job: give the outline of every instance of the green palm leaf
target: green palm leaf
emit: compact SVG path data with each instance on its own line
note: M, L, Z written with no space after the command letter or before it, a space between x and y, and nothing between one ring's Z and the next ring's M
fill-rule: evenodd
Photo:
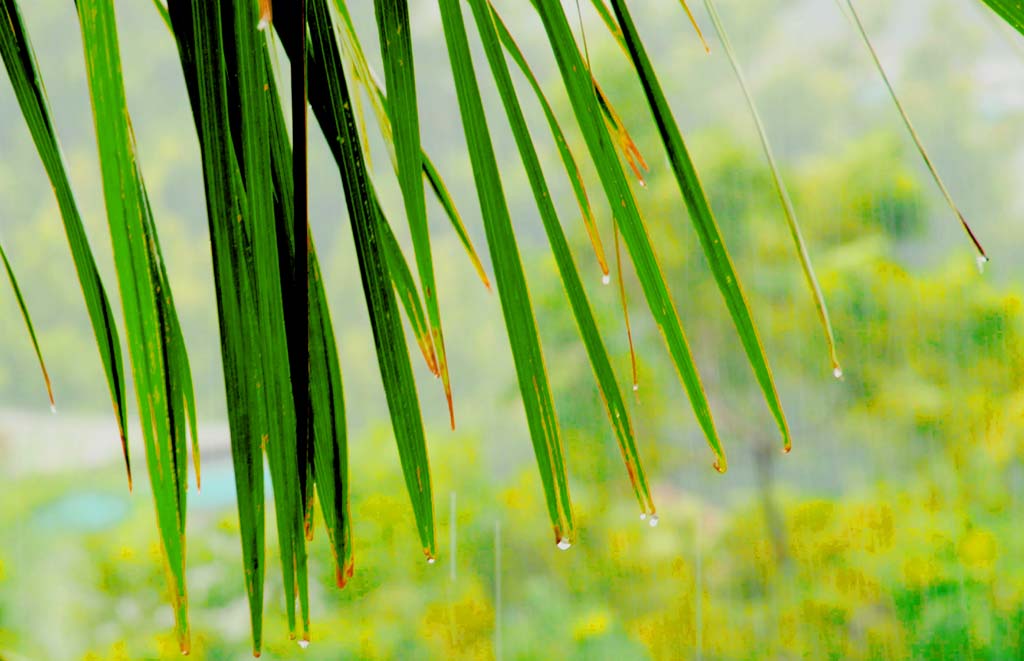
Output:
M457 0L440 0L441 15L471 162L499 294L529 428L544 487L556 542L560 548L568 548L576 536L559 427L551 395L529 295L503 190L472 63L462 15Z
M585 227L603 276L608 276L609 270L602 242L586 189L584 180L559 123L537 79L512 35L492 4L491 8L495 26L499 39L529 84L540 104L551 131L578 204Z
M187 653L190 648L185 577L185 494L187 478L186 434L191 421L194 438L195 409L190 375L182 337L137 156L124 90L113 5L108 0L80 0L77 4L97 137L104 192L127 333L130 356L161 540L167 568L180 648Z
M381 133L389 150L394 170L399 174L399 165L393 133L390 104L385 92L367 61L345 0L334 0L341 22L340 36L343 55L348 59L354 82L359 83L366 90L375 113ZM445 212L479 277L486 287L490 290L490 282L444 181L427 153L421 149L421 162L424 176Z
M554 206L523 114L515 93L510 73L504 58L496 24L496 17L488 0L471 0L470 2L485 51L514 135L564 286L606 406L608 414L616 434L634 492L644 515L654 514L655 509L642 465L637 450L630 418L587 298Z
M235 75L228 77L228 98L237 105L237 121L233 122L237 135L236 153L241 152L242 178L248 201L248 218L243 214L242 223L251 222L256 309L264 347L262 355L269 435L264 445L273 487L286 608L291 637L296 637L295 597L300 601L303 641L309 638L308 588L305 541L305 512L299 458L300 447L306 443L305 433L298 435L297 417L306 415L306 410L296 411L294 388L307 389L307 384L293 382L292 360L303 360L289 351L282 293L295 269L281 269L274 202L271 151L267 137L271 127L271 108L268 92L270 73L262 53L263 35L258 32L260 18L252 1L222 4L223 31L229 70ZM306 271L306 260L295 259L302 271ZM304 294L299 300L300 309L306 307L307 298ZM298 219L302 211L296 208L293 212ZM300 339L305 341L308 332L301 332Z
M626 44L639 77L663 142L666 148L673 171L709 264L731 315L753 370L782 436L784 451L789 452L791 445L790 432L760 338L754 324L737 275L693 164L646 52L624 2L620 0L611 0L612 7L622 29Z
M437 371L442 381L448 405L452 429L455 425L453 404L432 259L423 182L419 119L413 55L408 10L406 0L375 0L374 4L384 64L399 182L402 191L427 311L433 347L436 353Z
M387 254L383 251L380 226L383 222L374 199L362 152L352 100L342 67L341 54L335 35L333 19L325 0L310 0L308 29L311 39L308 68L310 104L328 142L341 174L381 373L407 488L411 500L424 553L431 562L436 555L436 545L431 480L421 415L403 330L399 321ZM281 42L290 56L294 57L298 48L292 28L298 19L288 5L278 9L276 23Z
M126 395L120 342L113 313L91 251L70 184L36 58L17 4L16 0L0 0L0 53L19 104L54 191L63 222L71 253L103 365L118 427L130 489L133 482L127 441Z
M720 471L726 470L727 462L691 352L631 189L616 158L614 147L595 97L592 78L581 57L564 13L558 0L538 0L536 4L577 119L600 177L617 224L625 241L652 314L665 339L674 363L686 389L698 421L716 457L715 466Z

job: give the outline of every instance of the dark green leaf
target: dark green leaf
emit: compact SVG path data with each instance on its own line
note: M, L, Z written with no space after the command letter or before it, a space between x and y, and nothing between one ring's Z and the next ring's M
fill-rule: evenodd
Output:
M309 28L311 39L308 68L310 103L340 170L380 367L407 488L412 502L424 554L430 559L436 556L436 548L431 481L420 410L407 349L394 298L388 259L381 247L380 228L381 219L374 204L359 137L354 109L342 65L339 46L335 38L335 28L326 0L310 0ZM281 42L291 57L296 51L293 26L296 18L291 8L286 5L277 9L276 22Z

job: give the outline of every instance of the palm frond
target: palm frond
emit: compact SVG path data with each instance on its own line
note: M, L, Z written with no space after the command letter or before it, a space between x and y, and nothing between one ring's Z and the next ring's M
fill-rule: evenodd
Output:
M341 22L340 36L343 54L347 60L355 82L363 87L370 99L383 138L388 147L395 173L399 175L399 166L393 133L390 106L387 96L376 75L367 61L345 0L334 0ZM489 291L490 283L485 270L444 181L428 154L421 146L421 159L423 174L447 216L480 279Z
M312 45L309 55L310 104L324 134L340 138L327 140L340 171L355 240L359 265L385 391L407 488L411 499L424 554L431 561L436 555L436 546L431 481L421 415L403 330L399 322L387 257L381 249L380 228L382 221L370 193L370 183L364 160L350 93L342 65L340 48L335 36L333 17L325 0L311 0L308 26ZM298 46L288 28L296 18L287 8L278 12L278 33L285 49L293 58Z
M611 0L612 7L622 30L632 60L642 85L663 142L666 148L671 166L704 252L729 311L756 377L782 436L784 452L791 449L791 437L789 428L766 355L732 262L692 161L644 46L640 39L628 9L622 0Z
M583 222L603 277L608 276L609 270L601 238L587 192L585 182L557 118L538 81L514 38L492 4L491 6L494 23L498 36L509 55L516 64L540 103L568 177L579 207Z
M408 6L405 0L374 0L382 54L386 73L386 86L391 112L391 125L396 157L398 178L402 191L427 312L431 336L437 362L437 372L441 379L448 404L451 426L456 427L450 381L439 309L439 301L431 252L423 180L419 118Z
M602 393L610 421L615 431L633 489L643 515L653 515L655 510L647 480L636 446L632 424L603 342L556 211L522 110L517 99L496 26L495 15L488 0L470 0L479 33L517 144L558 269L592 367Z
M439 4L464 129L500 299L511 346L521 394L545 493L556 544L563 549L569 548L575 537L575 525L570 499L560 431L553 403L526 282L473 67L464 23L458 0L441 0Z
M696 417L715 456L715 468L723 473L727 468L727 459L716 429L705 392L687 340L631 189L616 158L612 139L604 123L593 89L593 80L580 54L566 17L558 0L539 0L536 4L576 117L599 175L615 220L629 250L651 312L665 339L674 363L687 392Z
M319 500L339 588L354 574L343 376L326 291L308 217L307 102L325 138L341 177L381 378L421 548L430 563L437 555L432 482L421 410L401 316L405 313L428 368L441 379L453 426L454 414L426 200L428 184L483 283L491 284L445 180L423 148L409 0L373 0L384 73L383 83L370 66L346 0L303 0L271 6L269 0L152 0L176 42L200 147L253 651L262 651L266 521L264 461L270 470L288 624L292 638L310 639L307 543L313 536L314 503ZM180 647L190 649L184 557L188 436L199 481L195 401L188 357L161 252L128 114L112 0L77 0L107 214L147 459ZM460 0L438 1L472 173L515 371L557 545L567 549L577 537L562 438L519 247L473 63ZM620 238L720 472L727 469L726 455L683 327L632 188L627 167L642 187L648 163L591 67L584 34L578 44L562 0L530 0L539 15L565 91L612 215L616 268L636 390L638 384ZM538 77L490 0L467 0L578 330L643 516L656 512L629 411L558 212L510 70L510 57L542 109L605 284L611 277L584 171ZM696 169L625 0L594 0L592 5L633 67L680 193L760 389L788 450L790 432L759 332ZM126 394L118 333L72 192L34 54L16 0L0 0L0 55L54 190L110 389L131 485L126 430ZM712 1L704 1L751 111L805 278L812 291L836 373L840 371L828 314L792 204L746 81ZM378 198L369 166L369 138L360 108L366 91L401 192L416 265L411 267ZM984 257L984 253L933 165L895 92L850 0L845 0L853 20L934 180ZM292 131L290 136L272 58L271 24L290 61ZM984 0L1007 23L1024 33L1024 9L1016 0ZM6 254L0 251L49 388L49 380L31 321ZM680 0L698 34L699 26Z
M94 0L81 0L77 5L97 139L105 199L126 328L134 382L163 552L167 566L179 645L186 654L190 648L185 571L185 528L187 473L187 438L190 424L195 444L195 403L185 348L135 147L122 78L116 24L112 4Z
M127 437L126 390L120 341L113 313L92 253L70 183L35 54L16 0L0 0L0 52L13 89L54 192L63 222L70 250L104 369L117 423L130 488L133 483Z

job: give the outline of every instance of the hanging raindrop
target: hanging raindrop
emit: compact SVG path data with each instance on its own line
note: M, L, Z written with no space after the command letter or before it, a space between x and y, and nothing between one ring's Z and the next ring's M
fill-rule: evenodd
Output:
M640 387L639 385L640 384L635 382L633 385L633 391L636 392L638 391Z
M309 647L310 641L306 639L302 639L298 641L298 645L302 648L305 649Z
M833 376L837 379L841 379L843 376L843 371L841 367L840 366L836 366L833 371Z
M557 543L557 547L561 550L568 550L571 546L571 542L566 538L560 538Z
M431 565L435 564L436 562L436 558L434 557L428 557L427 559L427 563Z
M608 274L604 274L602 277L602 284L605 285L609 285L611 281L611 276Z
M985 266L989 259L986 255L978 255L976 258L976 263L979 273L984 273Z
M646 512L642 512L640 515L640 520L642 521L646 520L648 515L647 514Z
M650 527L657 527L659 523L659 516L656 514L652 514L650 518L649 523Z

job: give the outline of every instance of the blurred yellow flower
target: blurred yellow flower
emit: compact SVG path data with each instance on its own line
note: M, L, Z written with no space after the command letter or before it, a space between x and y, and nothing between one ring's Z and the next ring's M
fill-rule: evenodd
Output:
M965 534L958 547L958 554L962 563L966 566L973 569L990 569L994 564L998 551L998 545L994 536L986 530L974 529Z
M573 630L573 635L576 640L582 640L586 638L600 635L606 631L610 623L610 617L607 611L603 610L595 610L586 614L575 622Z

